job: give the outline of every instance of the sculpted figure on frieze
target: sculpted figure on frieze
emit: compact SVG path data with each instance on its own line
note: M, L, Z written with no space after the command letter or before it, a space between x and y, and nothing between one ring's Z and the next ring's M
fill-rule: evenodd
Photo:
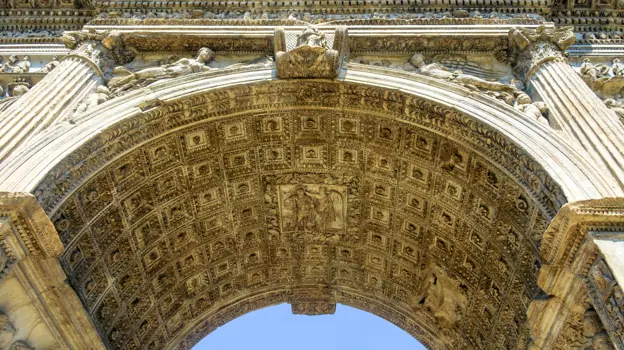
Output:
M613 76L620 77L624 77L624 65L619 58L615 58L612 62L611 69Z
M77 107L75 113L81 113L86 111L91 108L96 106L109 100L111 95L110 90L105 86L101 85L97 87L95 92L88 95Z
M624 104L613 99L607 99L603 101L606 106L618 116L621 122L624 122Z
M30 60L29 56L24 56L24 58L20 61L16 55L11 55L8 62L3 65L0 69L0 72L5 73L27 73L30 69Z
M603 64L595 64L591 63L589 58L585 58L582 62L580 69L580 73L584 80L589 81L593 81L603 77L608 73L609 69L610 68Z
M612 61L610 66L604 63L597 63L591 62L589 58L584 58L577 70L583 80L601 99L605 99L605 104L610 99L620 100L624 95L624 65L620 59L616 58ZM613 109L610 105L609 107Z
M549 125L548 114L548 107L544 102L540 101L536 102L532 102L530 97L525 93L520 93L516 100L516 108L522 112L531 120L537 121L542 124L547 126Z
M426 64L423 54L415 53L410 59L410 63L417 68L420 74L462 85L474 90L485 89L484 90L505 92L513 94L517 89L515 85L505 84L495 81L488 81L481 78L466 74L465 74L460 70L453 71L437 63Z
M38 71L41 73L48 73L58 66L59 64L59 57L57 56L53 56L51 61L44 66Z
M183 58L170 64L147 68L134 72L122 66L116 67L113 71L114 77L108 82L108 86L112 94L116 94L133 88L146 86L158 80L173 78L203 71L208 71L211 69L206 65L216 57L214 52L207 48L201 48L198 52L196 58Z

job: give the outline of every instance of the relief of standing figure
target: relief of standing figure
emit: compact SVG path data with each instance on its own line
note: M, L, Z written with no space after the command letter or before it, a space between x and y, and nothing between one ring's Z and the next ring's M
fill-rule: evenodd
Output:
M316 210L318 215L318 222L317 222L320 232L324 233L331 229L333 224L337 218L335 207L334 197L336 196L340 197L339 192L328 190L326 187L322 186L320 188L320 196Z
M296 189L295 193L286 199L285 204L289 209L292 214L292 218L287 224L287 228L296 230L309 231L315 228L316 224L315 215L316 215L315 208L317 205L317 200L311 196L307 194L305 190L301 187Z
M325 186L320 186L318 192L311 193L302 187L298 187L294 190L294 194L289 195L284 202L285 207L291 214L285 217L285 228L291 230L308 232L317 230L321 233L327 233L336 228L337 221L342 222L336 207L338 205L342 206L342 197L340 193Z

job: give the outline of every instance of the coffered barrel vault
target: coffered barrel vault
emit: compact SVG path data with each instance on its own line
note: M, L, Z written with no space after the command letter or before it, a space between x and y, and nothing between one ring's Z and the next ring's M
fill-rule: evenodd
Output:
M80 349L188 349L219 326L251 310L289 302L294 314L333 314L337 302L353 306L390 320L431 349L624 349L622 221L624 84L620 21L621 3L608 1L439 3L367 0L363 1L91 2L0 2L0 56L0 126L0 305L0 349L57 348Z
M136 339L136 345L153 342L155 349L184 337L184 332L215 312L248 297L280 292L278 302L305 303L308 292L313 306L319 293L328 303L343 302L366 308L356 302L362 297L377 300L390 318L421 325L411 332L431 347L459 346L466 347L517 342L528 304L538 291L535 274L540 265L538 251L540 234L565 199L555 184L548 192L527 190L529 179L515 179L501 166L478 154L469 144L456 142L417 125L430 118L450 118L442 123L462 128L449 113L413 99L406 115L403 97L381 89L324 83L254 85L248 104L273 102L281 108L259 109L222 116L215 109L217 95L203 95L146 113L160 123L191 124L171 133L151 138L99 170L65 200L52 218L67 249L62 262L93 318L112 343ZM373 113L356 108L336 109L330 106L356 103L369 94L366 104L387 99L386 113ZM443 310L437 310L435 297L454 301ZM445 291L434 291L430 275L437 276ZM494 340L491 329L502 328L509 334ZM306 304L301 313L323 312ZM247 88L227 91L230 96L244 93ZM490 327L476 331L478 325L492 322ZM237 106L246 103L239 95ZM506 294L511 288L519 294Z

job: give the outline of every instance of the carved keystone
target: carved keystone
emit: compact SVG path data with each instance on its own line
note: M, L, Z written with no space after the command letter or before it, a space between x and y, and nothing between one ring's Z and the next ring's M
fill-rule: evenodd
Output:
M325 78L332 79L337 78L340 70L347 59L348 45L348 35L346 27L337 27L332 38L311 25L294 39L292 33L288 33L282 28L275 28L274 49L277 67L277 76L282 79L293 78ZM330 49L329 41L333 41Z
M292 311L293 314L312 315L334 314L336 309L336 304L335 297L329 291L319 288L300 288L293 291L292 297L290 302Z

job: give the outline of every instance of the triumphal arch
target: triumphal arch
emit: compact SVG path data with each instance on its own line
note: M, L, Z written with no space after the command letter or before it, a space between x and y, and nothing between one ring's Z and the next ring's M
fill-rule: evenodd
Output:
M339 302L378 315L400 327L431 349L624 349L624 39L624 2L620 0L298 0L292 1L0 0L0 349L188 349L214 329L243 314L267 306L289 302L295 314L332 314Z

